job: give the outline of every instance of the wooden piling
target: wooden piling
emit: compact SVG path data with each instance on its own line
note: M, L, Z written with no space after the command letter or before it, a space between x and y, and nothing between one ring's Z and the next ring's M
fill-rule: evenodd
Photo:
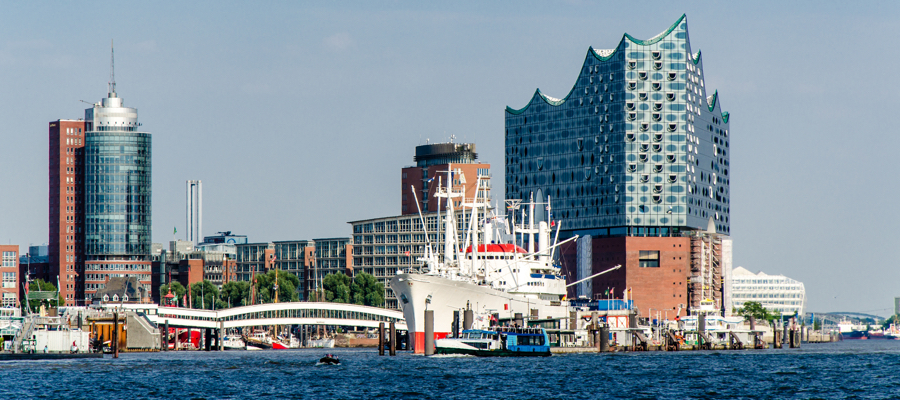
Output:
M397 339L396 330L394 321L391 321L389 327L390 338L390 342L389 355L392 356L396 356L396 352L397 346L396 347Z
M118 313L114 311L113 337L112 343L114 347L114 358L118 358L119 354L119 332L118 325L119 327L118 318Z
M168 351L168 344L169 324L169 320L167 319L166 318L164 326L163 341L163 351Z
M425 326L425 338L424 349L425 355L433 355L435 351L434 344L434 310L425 310L424 320Z
M384 322L380 322L379 324L378 333L378 340L379 356L384 356L385 352L384 353L385 341L385 327Z
M454 310L453 313L453 320L451 328L451 333L453 337L459 337L460 329L461 325L460 316L460 311L458 310Z

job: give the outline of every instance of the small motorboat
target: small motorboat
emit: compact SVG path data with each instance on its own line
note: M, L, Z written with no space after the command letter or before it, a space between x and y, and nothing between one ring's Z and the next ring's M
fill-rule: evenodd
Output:
M336 355L331 354L327 354L319 360L319 364L330 365L339 365L340 361Z

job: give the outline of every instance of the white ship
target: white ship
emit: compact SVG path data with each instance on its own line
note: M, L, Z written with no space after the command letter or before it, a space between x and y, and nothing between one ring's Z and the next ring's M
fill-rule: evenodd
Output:
M554 250L560 245L575 238L551 245L551 227L543 220L551 220L549 197L545 203L508 201L513 216L521 211L518 226L514 220L507 223L506 218L493 215L488 205L474 201L461 204L470 210L465 240L460 241L457 234L453 205L464 193L454 190L449 172L446 180L451 183L446 187L439 186L435 196L447 200L443 254L438 254L428 245L420 267L406 272L400 271L390 282L390 287L398 298L416 353L424 352L425 327L424 318L426 308L434 311L434 339L444 338L451 334L454 311L473 310L474 319L472 329L489 327L494 314L499 314L499 319L512 319L519 312L525 319L548 319L568 317L569 308L565 298L567 285L564 277L560 275L560 268L552 263ZM511 238L511 243L495 244L495 238L501 238L501 233ZM547 214L548 218L535 218L535 212ZM559 226L556 222L556 234L558 238ZM479 199L477 189L474 198ZM480 187L480 178L475 187Z

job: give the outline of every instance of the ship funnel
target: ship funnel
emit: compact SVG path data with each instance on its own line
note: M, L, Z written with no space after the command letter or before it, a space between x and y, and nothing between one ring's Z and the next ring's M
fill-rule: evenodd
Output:
M489 244L493 242L494 238L493 237L493 229L491 221L487 222L483 225L483 232L484 242L485 244Z

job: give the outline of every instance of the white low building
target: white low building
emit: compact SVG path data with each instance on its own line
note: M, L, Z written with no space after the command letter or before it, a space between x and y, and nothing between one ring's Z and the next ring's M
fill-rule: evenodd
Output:
M752 301L761 303L766 309L773 312L777 311L786 314L797 314L802 316L805 310L805 288L803 283L782 275L770 275L760 272L755 274L742 267L737 267L730 273L732 306L736 309L741 308L745 302Z

